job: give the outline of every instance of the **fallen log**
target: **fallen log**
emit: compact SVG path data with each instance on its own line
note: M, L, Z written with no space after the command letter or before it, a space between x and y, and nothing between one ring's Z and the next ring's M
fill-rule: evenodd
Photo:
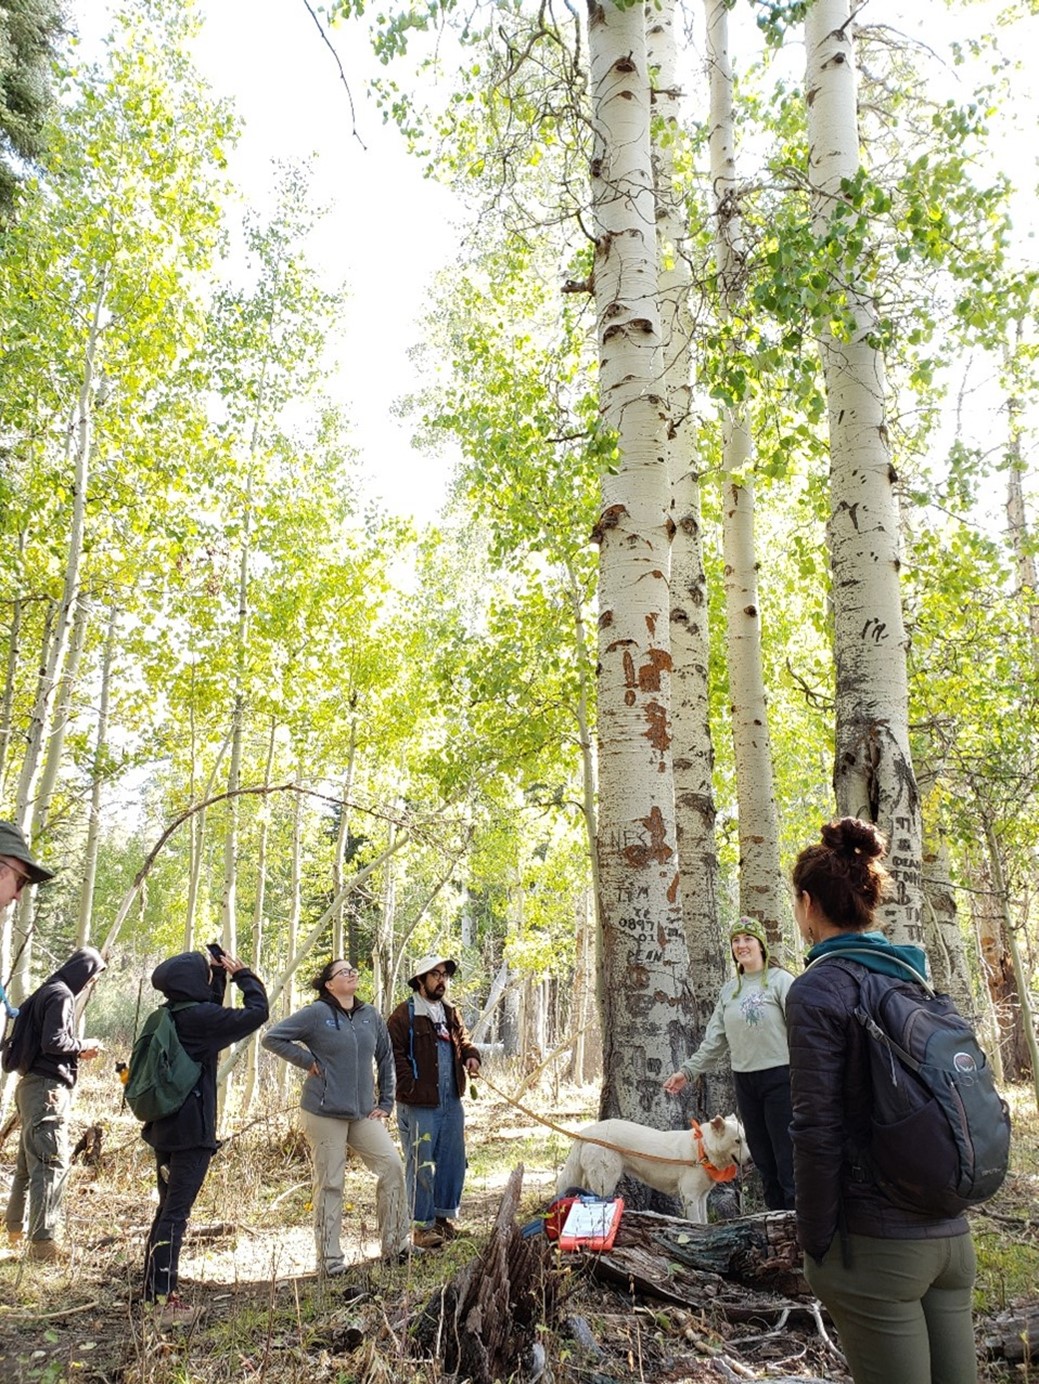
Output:
M580 1251L580 1257L596 1275L635 1284L639 1291L653 1293L668 1300L696 1304L707 1298L720 1297L722 1280L732 1280L749 1288L789 1299L808 1299L812 1296L801 1267L802 1255L796 1241L794 1212L771 1212L710 1225L702 1225L659 1213L625 1210L613 1248L605 1252Z
M982 1333L982 1344L985 1355L989 1358L1000 1358L1012 1363L1035 1362L1039 1357L1039 1306L1025 1311L1008 1311L986 1321Z

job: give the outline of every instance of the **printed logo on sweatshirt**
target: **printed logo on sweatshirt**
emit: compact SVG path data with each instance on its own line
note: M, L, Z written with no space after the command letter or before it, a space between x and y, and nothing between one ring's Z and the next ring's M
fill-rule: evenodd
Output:
M765 993L761 990L755 990L742 997L740 1004L740 1014L749 1027L755 1027L761 1024L767 1001Z

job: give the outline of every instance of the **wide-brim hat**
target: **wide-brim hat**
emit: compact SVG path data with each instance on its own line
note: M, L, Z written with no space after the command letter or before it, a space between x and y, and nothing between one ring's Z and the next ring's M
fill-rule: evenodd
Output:
M415 964L414 972L408 979L408 983L413 989L417 988L419 980L430 971L442 965L449 977L453 977L458 968L457 960L438 954L432 954L421 958Z
M32 884L43 884L54 878L54 872L41 865L30 853L24 835L14 823L7 821L0 821L0 857L6 857L17 861L25 866Z

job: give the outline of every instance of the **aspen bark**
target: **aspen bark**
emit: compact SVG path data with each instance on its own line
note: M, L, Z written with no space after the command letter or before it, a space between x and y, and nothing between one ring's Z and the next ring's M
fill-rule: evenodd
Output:
M0 704L0 799L6 802L6 789L9 766L9 757L12 735L17 670L20 662L23 603L21 597L15 596L11 603L11 619L8 636L8 652L5 669L3 695ZM25 532L18 533L18 557L20 563L25 543ZM3 974L8 974L5 968Z
M357 735L356 693L352 693L349 700L351 711L349 747L342 791L341 810L332 869L333 888L336 893L340 891L344 875L344 866L349 838L350 804L355 763ZM332 956L339 957L346 955L344 948L344 908L339 909L333 923Z
M670 1117L661 1082L687 1052L687 1034L694 1018L680 896L671 758L668 564L672 527L664 452L666 405L659 393L663 367L657 297L654 195L650 149L650 104L645 29L641 6L623 9L609 0L589 5L589 32L594 142L591 179L596 236L595 283L601 414L618 439L618 472L604 477L599 522L599 818L598 849L603 940L600 990L603 1013L604 1071L601 1112L665 1124Z
M727 970L718 917L718 862L714 828L716 816L712 777L714 758L710 724L708 603L702 544L700 471L692 403L689 232L685 202L675 185L674 150L681 124L681 95L674 0L647 8L647 52L650 68L657 73L652 98L657 132L652 148L657 225L658 286L667 420L664 443L674 529L670 553L671 720L677 851L681 880L681 907L689 961L694 1015L686 1036L687 1052L699 1045Z
M777 956L783 949L784 925L789 915L789 895L780 867L778 818L763 667L762 634L754 528L754 448L746 408L741 403L723 410L722 517L727 655L731 719L737 787L740 858L740 912L762 920ZM715 252L721 311L727 327L744 310L746 253L736 166L735 128L726 0L705 0L710 96L710 153Z
M922 850L921 806L909 748L906 637L901 603L898 507L885 413L886 387L884 360L876 344L877 323L874 306L853 264L831 278L830 323L842 311L839 329L823 328L822 343L830 435L830 517L827 531L831 562L836 674L835 789L838 812L876 822L889 838L888 865L895 883L892 899L879 909L879 919L895 941L922 942L920 877ZM815 233L820 238L837 229L837 208L846 201L845 186L859 171L856 76L849 0L813 0L805 14L809 172Z
M119 607L113 603L110 608L101 669L101 679L97 731L93 761L91 796L84 853L77 932L77 946L82 947L89 942L91 934L93 896L96 879L101 823L101 799L106 759L108 752L107 736L112 674L118 625Z
M261 975L264 955L268 841L270 821L270 803L263 798L259 812L256 857L256 890L252 924L252 951L251 968L256 975ZM243 1112L250 1110L255 1094L258 1076L258 1059L260 1035L256 1033L249 1040L242 1103ZM266 789L270 786L276 745L277 723L272 715L270 724L263 782ZM336 892L343 886L340 878Z

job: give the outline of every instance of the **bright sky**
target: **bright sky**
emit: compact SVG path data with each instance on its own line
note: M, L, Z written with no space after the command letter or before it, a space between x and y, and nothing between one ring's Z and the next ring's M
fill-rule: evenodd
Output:
M222 0L202 0L206 26L195 57L215 93L232 99L245 128L230 169L246 204L264 210L274 185L273 160L315 158L314 203L330 209L309 250L328 287L345 284L348 294L338 376L328 379L327 394L344 405L371 490L392 512L430 521L442 501L450 461L423 457L410 446L411 426L391 415L394 402L416 384L406 353L417 342L426 289L436 271L453 257L458 237L451 228L455 211L449 193L422 178L416 161L408 157L395 130L386 126L365 91L365 76L374 67L362 27L345 25L330 34L349 80L362 144L353 137L349 101L334 60L302 0L252 0L245 6ZM70 0L75 25L88 47L106 33L115 0Z
M272 160L317 156L314 177L315 201L330 208L312 248L330 283L345 281L349 293L339 379L329 381L329 393L344 402L373 492L394 512L431 519L442 497L448 463L423 457L410 446L410 426L391 415L394 401L415 384L406 353L415 342L427 283L453 253L452 204L447 191L422 179L415 161L408 157L395 130L386 126L365 92L365 77L373 66L362 28L344 25L330 35L350 82L360 142L352 136L349 100L335 64L303 0L251 0L248 6L210 2L198 63L216 91L232 97L246 127L231 170L247 201L261 204L272 186Z

